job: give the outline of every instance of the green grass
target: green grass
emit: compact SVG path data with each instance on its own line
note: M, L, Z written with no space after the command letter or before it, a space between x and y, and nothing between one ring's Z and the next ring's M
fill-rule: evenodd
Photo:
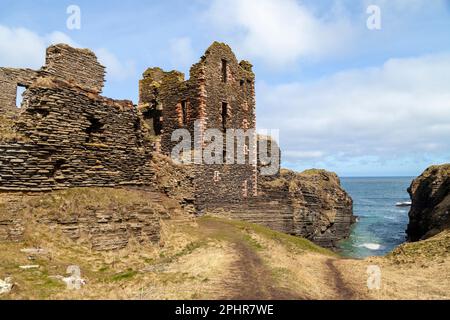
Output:
M102 272L103 273L108 271L109 270L109 266L105 266L101 267L98 271L98 272Z
M209 219L217 221L231 225L243 231L250 230L266 238L277 242L294 250L299 251L304 251L318 253L327 255L332 256L337 256L337 254L327 249L321 247L304 238L298 237L275 231L264 226L242 221L232 220L209 216L206 216L199 219L207 221ZM262 249L262 246L258 244L259 248Z
M187 255L191 254L193 251L201 247L204 244L201 242L192 242L188 244L181 252L177 253L174 257L176 258Z
M301 173L301 174L306 175L315 175L323 173L327 172L326 171L322 169L309 169L307 170L306 170L302 172Z
M206 242L202 241L194 241L185 246L182 250L177 252L173 254L169 254L166 252L160 252L159 255L159 259L147 259L149 258L144 259L144 262L149 265L164 265L172 263L178 259L184 256L186 256L192 253L201 247L206 245Z
M258 242L258 241L251 237L251 235L247 234L245 234L244 237L244 239L253 249L258 250L263 250L264 248L264 246Z
M446 230L435 236L429 239L422 241L411 243L406 243L398 247L391 252L385 257L392 261L401 262L415 262L419 258L424 258L428 260L437 259L442 259L450 254L450 230Z
M130 269L129 270L116 274L111 277L111 280L114 282L128 280L135 277L138 273L137 271Z

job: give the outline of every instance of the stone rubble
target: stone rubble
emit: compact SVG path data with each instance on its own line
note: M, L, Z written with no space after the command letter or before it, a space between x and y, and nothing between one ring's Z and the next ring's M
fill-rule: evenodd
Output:
M67 289L70 290L79 290L83 287L82 286L86 285L86 281L85 280L81 278L81 271L80 267L76 265L73 265L68 267L66 273L71 275L68 277L62 278L62 281L67 284Z
M0 279L0 295L6 294L10 293L14 285L12 279L8 277L4 279L5 280Z

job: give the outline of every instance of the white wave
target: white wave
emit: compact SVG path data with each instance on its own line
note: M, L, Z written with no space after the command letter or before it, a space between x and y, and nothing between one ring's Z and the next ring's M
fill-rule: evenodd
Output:
M379 244L373 243L362 243L364 244L359 245L359 247L363 247L374 251L379 250L383 247Z

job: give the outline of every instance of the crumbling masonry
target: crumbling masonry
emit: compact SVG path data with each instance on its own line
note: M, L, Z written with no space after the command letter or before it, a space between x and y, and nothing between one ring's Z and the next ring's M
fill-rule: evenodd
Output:
M214 213L262 224L283 232L306 237L324 246L333 247L337 241L347 236L353 219L351 198L339 187L338 177L322 172L302 177L286 171L272 178L260 177L257 164L172 166L176 179L161 179L156 159L161 156L168 156L176 142L171 141L172 132L179 128L186 128L193 134L195 120L200 122L201 132L209 128L251 129L256 127L255 104L255 77L250 62L238 62L231 49L226 44L214 43L207 50L201 60L191 68L189 80L185 80L184 75L176 71L166 72L158 68L150 68L144 73L139 85L140 104L136 106L130 101L116 101L101 96L104 80L105 70L91 51L72 48L66 45L56 45L47 49L46 65L39 70L0 68L0 122L13 124L0 127L0 190L4 192L42 192L75 187L107 187L140 186L148 190L157 190L177 199L184 208L192 208L197 213ZM18 85L26 88L20 108L16 108L16 94ZM8 222L3 222L3 228L8 229ZM8 240L8 232L4 231L4 238ZM0 236L2 222L0 218Z

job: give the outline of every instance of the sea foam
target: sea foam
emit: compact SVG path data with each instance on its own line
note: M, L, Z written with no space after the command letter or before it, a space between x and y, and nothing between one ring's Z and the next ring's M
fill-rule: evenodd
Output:
M379 244L373 243L364 243L359 246L359 247L363 247L368 249L371 250L376 251L374 250L379 250L383 247Z

